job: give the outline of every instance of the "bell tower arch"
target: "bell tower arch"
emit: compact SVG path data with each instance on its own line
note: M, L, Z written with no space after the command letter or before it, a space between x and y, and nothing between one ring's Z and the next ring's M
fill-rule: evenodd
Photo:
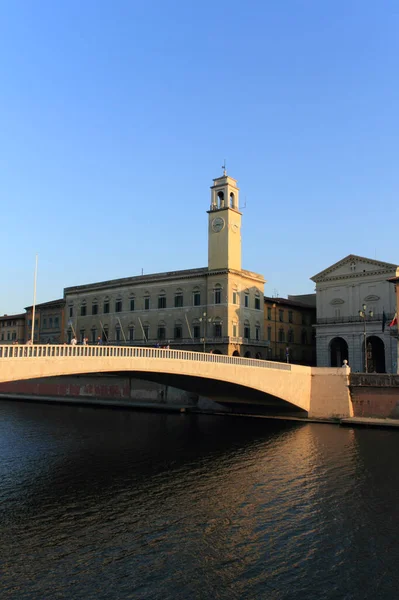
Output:
M239 210L239 190L236 180L228 176L225 170L222 176L213 180L213 186L211 186L211 204L208 213L208 270L221 269L228 269L241 270L241 220L242 214Z

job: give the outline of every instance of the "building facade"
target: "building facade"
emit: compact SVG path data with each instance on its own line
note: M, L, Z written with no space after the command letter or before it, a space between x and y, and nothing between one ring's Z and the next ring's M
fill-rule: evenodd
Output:
M139 276L65 288L64 292L65 308L65 338L68 342L74 334L81 342L85 337L93 344L100 338L102 343L162 346L262 358L267 358L267 344L264 340L263 329L263 297L265 280L263 276L241 268L241 223L242 215L239 209L239 191L236 181L224 173L223 177L216 178L211 189L211 201L208 213L208 267Z
M25 340L25 314L19 314L15 315L5 315L0 317L0 343L2 344L23 343Z
M35 315L34 342L42 344L50 343L59 344L64 342L64 309L65 303L64 298L42 303L35 305ZM26 322L25 341L31 339L32 331L32 316L33 306L25 307L26 313Z
M316 321L316 294L306 296L302 302L290 297L288 299L264 297L264 326L265 338L269 344L268 349L270 359L306 365L316 365L316 351L314 325Z
M317 320L316 332L317 366L341 366L344 359L348 361L353 372L397 372L397 340L392 336L388 325L395 312L395 298L394 287L386 279L399 276L399 269L397 265L354 255L351 254L310 279L316 283Z

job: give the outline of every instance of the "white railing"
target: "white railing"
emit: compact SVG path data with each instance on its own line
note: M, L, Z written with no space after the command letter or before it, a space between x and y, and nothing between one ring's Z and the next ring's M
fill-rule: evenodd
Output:
M128 346L76 345L36 345L0 345L0 360L17 359L40 359L63 358L99 358L103 357L110 358L131 358L166 359L187 360L199 362L216 363L276 369L287 371L291 371L290 364L247 358L182 350Z

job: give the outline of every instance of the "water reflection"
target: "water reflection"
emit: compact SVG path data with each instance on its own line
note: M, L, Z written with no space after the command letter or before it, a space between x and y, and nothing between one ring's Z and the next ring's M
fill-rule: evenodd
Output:
M398 489L398 477L394 468L397 439L395 432L342 429L335 426L224 417L155 414L4 402L0 406L0 549L3 589L9 598L43 598L51 596L82 598L252 598L376 598L392 598L396 570L398 526L395 517L395 495Z

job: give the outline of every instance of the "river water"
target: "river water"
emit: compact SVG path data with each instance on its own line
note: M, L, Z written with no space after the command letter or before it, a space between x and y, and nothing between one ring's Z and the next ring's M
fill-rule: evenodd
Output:
M398 597L399 569L399 431L341 428L337 426L248 418L152 413L1 401L0 406L0 599L152 599L156 600L219 599L392 599Z

